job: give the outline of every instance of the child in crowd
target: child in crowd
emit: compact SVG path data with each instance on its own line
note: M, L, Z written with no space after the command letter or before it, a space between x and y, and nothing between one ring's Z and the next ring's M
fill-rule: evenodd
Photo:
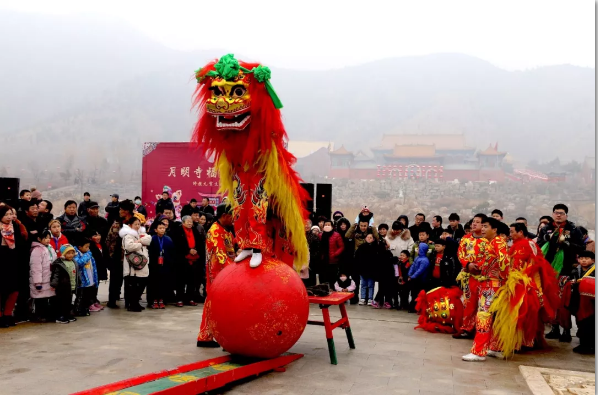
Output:
M96 231L89 231L88 235L90 238L90 250L95 263L98 278L98 282L107 279L107 259L104 254L106 253L106 249L102 242L102 238L100 234ZM102 310L105 308L101 305L97 296L99 284L95 288L95 294L93 298L94 302L92 306L96 309Z
M420 241L418 255L409 269L408 274L408 279L411 296L411 302L409 312L411 313L415 313L416 298L421 290L424 289L429 273L430 262L427 256L429 248L428 244ZM420 232L421 235L424 232Z
M75 253L75 249L69 244L61 246L60 253L61 258L55 260L51 267L52 274L50 286L55 289L56 314L57 316L56 322L64 325L77 320L72 314L72 296L76 289L78 277L76 264L73 260Z
M410 254L408 250L401 250L399 257L399 261L397 267L398 279L398 283L399 287L398 290L400 301L400 305L396 308L399 310L408 310L409 306L409 287L407 283L408 273L411 263L409 258Z
M374 278L375 272L375 266L377 263L377 247L374 242L374 236L370 232L365 238L364 243L360 245L355 254L355 260L356 266L360 275L361 287L361 297L358 305L372 305L374 294L374 290L375 282Z
M584 354L595 354L595 310L594 297L584 296L582 290L580 290L580 285L584 278L591 277L595 277L595 253L587 251L581 251L578 255L578 261L579 265L573 269L571 276L572 280L570 309L576 318L576 323L578 328L577 335L581 344L574 348L573 352ZM591 293L596 292L592 288Z
M353 292L356 288L355 282L353 280L350 276L341 271L337 280L334 285L335 290L338 292Z
M392 308L393 296L396 298L396 280L394 276L393 256L389 248L390 248L389 244L386 239L386 236L389 228L387 224L379 224L378 229L379 239L374 242L377 246L377 251L378 259L375 267L376 269L375 278L378 282L379 287L378 292L372 305L375 308L383 308L388 309Z
M49 222L49 227L51 234L51 238L50 243L51 247L55 250L57 257L60 258L60 250L63 245L69 244L67 238L61 232L62 227L59 220L55 219Z
M89 316L91 312L96 312L101 310L101 306L99 307L95 306L98 285L97 271L95 261L90 250L90 241L82 237L77 237L75 241L76 243L74 260L77 266L77 270L79 282L76 292L75 309L75 313L80 316Z
M51 307L55 293L50 284L51 276L51 265L57 259L57 255L55 251L50 245L50 231L44 230L38 235L37 240L33 242L31 246L30 265L30 295L34 302L33 304L35 317L38 322L46 322L52 319Z
M427 254L428 259L433 260L434 252L434 243L430 239L430 233L428 229L423 229L419 231L418 237L419 241L412 246L410 258L411 262L414 262L418 255L420 250L419 247L422 243L428 245Z
M153 300L152 309L164 309L165 305L164 301L168 295L169 290L173 288L173 282L175 259L175 246L171 238L166 235L167 226L163 223L159 223L155 229L155 233L148 248L149 258L149 277L147 289L147 297L148 303Z

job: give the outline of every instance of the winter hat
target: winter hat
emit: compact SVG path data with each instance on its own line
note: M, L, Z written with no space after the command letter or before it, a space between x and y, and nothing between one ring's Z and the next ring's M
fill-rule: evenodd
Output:
M320 229L318 226L312 226L311 231L316 230L318 230L319 233Z
M361 213L368 212L370 212L369 208L366 206L364 206L361 211Z
M75 250L72 245L68 244L67 244L60 246L60 250L61 256L64 256L67 252L71 251L75 252Z
M332 217L334 218L338 216L340 218L344 217L344 214L340 211L336 211L334 212Z

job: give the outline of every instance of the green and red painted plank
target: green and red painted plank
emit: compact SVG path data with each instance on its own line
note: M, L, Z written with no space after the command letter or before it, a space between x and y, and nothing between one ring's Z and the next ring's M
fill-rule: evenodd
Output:
M219 388L238 380L270 371L279 369L304 356L301 354L286 353L276 358L263 360L234 357L229 355L181 366L177 368L149 374L79 392L74 395L196 395Z

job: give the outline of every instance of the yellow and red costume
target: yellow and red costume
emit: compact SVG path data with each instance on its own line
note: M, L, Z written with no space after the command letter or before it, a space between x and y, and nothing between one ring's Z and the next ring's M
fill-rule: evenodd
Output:
M200 328L197 341L212 341L213 339L210 322L210 308L211 304L210 297L210 291L211 285L218 274L227 266L234 263L235 254L232 234L217 221L210 228L207 234L206 241L206 285L207 297L204 306Z
M201 145L209 155L213 155L220 177L220 192L228 194L233 208L233 217L236 239L241 249L258 251L266 257L276 258L300 270L308 259L308 249L304 229L304 221L307 215L303 205L308 196L300 184L299 175L291 168L297 159L285 149L286 134L280 112L282 105L270 83L270 70L258 63L247 63L239 61L229 54L211 62L196 71L197 86L194 101L199 110L199 119L193 131L193 141Z
M524 238L515 241L509 251L509 259L511 263L511 268L506 282L496 293L490 312L495 314L493 328L498 344L506 357L510 356L523 346L532 347L535 341L544 347L544 323L552 322L560 303L557 274L548 261L544 257L540 248L534 241Z
M481 272L477 278L478 286L478 310L476 316L476 333L471 351L471 353L483 357L487 355L489 349L495 351L499 351L498 342L492 331L493 321L493 317L490 309L495 297L496 293L507 279L510 264L509 263L507 247L506 243L500 236L496 236L491 240L485 243L484 251L485 259L484 263L479 268Z
M475 327L477 307L478 305L478 285L477 276L471 275L468 271L467 266L472 263L481 268L486 258L485 253L485 247L487 240L481 237L477 238L471 234L467 234L461 240L458 250L458 258L463 268L457 279L460 280L463 293L462 299L463 305L463 322L462 327L457 329L471 333Z

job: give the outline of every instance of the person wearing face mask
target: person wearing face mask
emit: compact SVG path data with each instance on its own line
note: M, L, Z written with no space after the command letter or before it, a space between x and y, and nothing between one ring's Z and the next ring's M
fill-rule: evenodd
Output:
M137 196L136 196L134 200L135 206L135 212L142 214L143 216L147 218L147 211L145 207L142 203L141 197Z
M341 236L333 229L332 220L325 220L322 233L320 236L320 254L322 267L320 275L320 284L327 283L330 285L334 283L338 275L338 269L341 255L344 249L344 244Z

